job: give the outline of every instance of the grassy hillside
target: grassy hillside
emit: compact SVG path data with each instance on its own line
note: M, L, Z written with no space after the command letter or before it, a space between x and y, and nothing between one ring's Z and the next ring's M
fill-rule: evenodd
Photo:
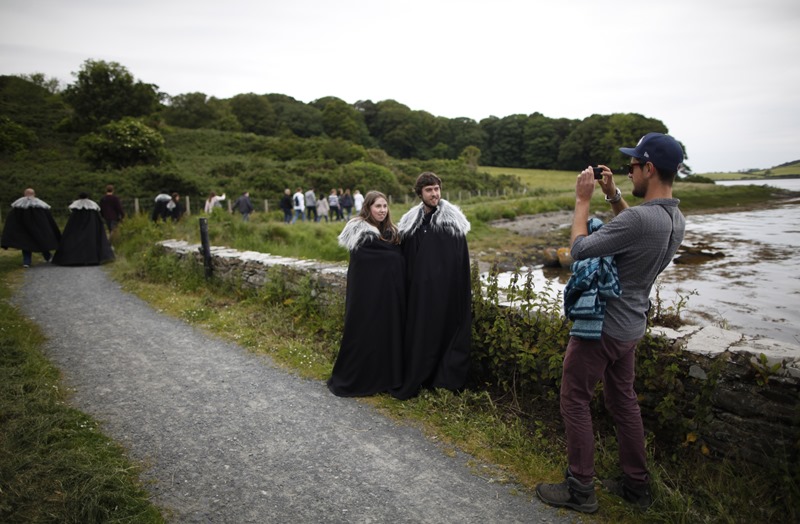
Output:
M701 175L715 180L729 180L752 179L779 177L800 177L800 160L761 170L749 170L744 172L728 173L710 173Z

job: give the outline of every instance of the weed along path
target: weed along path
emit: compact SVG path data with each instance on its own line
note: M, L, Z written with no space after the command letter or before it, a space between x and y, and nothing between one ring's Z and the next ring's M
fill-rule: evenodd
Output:
M278 522L468 523L571 522L573 516L546 507L516 486L490 480L467 454L447 453L416 429L393 422L357 400L333 397L322 382L301 379L274 366L270 360L208 335L176 319L161 314L136 297L125 292L99 267L76 268L38 265L25 272L23 285L12 300L22 311L40 325L47 337L46 354L62 371L66 385L73 391L71 404L101 421L101 430L125 446L133 459L145 463L145 480L155 502L165 509L169 522L255 523Z

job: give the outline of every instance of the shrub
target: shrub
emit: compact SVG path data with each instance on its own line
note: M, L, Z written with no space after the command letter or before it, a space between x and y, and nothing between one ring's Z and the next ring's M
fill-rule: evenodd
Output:
M127 117L121 120L110 123L102 127L96 132L83 136L78 143L80 156L96 169L117 169L144 164L159 165L165 157L164 139L159 132L147 126L135 118Z

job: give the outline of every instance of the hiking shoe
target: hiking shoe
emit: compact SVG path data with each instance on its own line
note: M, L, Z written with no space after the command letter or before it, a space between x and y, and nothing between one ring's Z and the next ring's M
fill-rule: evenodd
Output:
M594 513L599 507L596 497L593 483L583 485L576 479L568 474L567 478L562 483L556 484L541 484L536 487L536 493L543 502L550 505L558 507L567 507L585 513Z
M644 512L653 505L653 499L648 482L639 482L628 479L625 475L619 478L602 480L602 484L607 491L622 498Z

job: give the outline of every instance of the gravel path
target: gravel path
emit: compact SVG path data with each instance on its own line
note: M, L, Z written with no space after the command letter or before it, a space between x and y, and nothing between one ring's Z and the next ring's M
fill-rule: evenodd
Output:
M572 522L573 515L564 515L544 505L517 486L491 481L491 468L475 467L469 455L448 453L416 429L393 422L357 400L333 397L322 382L301 379L277 368L270 360L208 335L176 319L160 314L135 296L124 292L99 266L78 268L38 265L25 272L24 284L13 300L49 336L45 352L62 371L67 386L74 390L72 404L101 421L104 432L128 448L133 459L146 463L145 479L156 503L168 510L170 522L259 523L267 522L452 523Z

